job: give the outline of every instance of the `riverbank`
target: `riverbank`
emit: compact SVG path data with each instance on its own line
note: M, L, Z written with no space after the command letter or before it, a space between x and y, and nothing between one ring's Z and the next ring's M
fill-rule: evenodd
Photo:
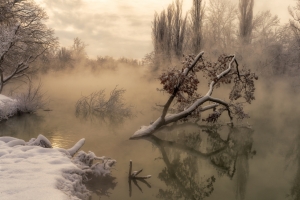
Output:
M51 144L48 139L41 135L36 138L32 138L28 143L23 140L11 137L0 137L0 177L1 183L0 192L1 200L17 200L21 199L25 200L38 199L50 200L57 199L63 200L68 199L87 199L90 193L86 188L84 184L84 178L87 173L99 173L95 175L103 176L110 173L110 169L116 160L108 160L104 163L98 163L92 166L87 165L83 159L85 159L90 163L93 159L104 160L105 157L98 158L91 151L87 154L81 150L74 158L72 156L79 150L84 143L84 139L82 139L71 148L67 150L58 148L52 148Z
M4 95L0 94L0 121L7 119L10 117L14 116L18 111L18 101L15 99L10 98Z

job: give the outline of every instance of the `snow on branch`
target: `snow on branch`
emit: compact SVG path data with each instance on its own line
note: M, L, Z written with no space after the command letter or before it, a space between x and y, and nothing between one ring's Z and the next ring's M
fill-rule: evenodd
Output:
M202 121L209 122L216 122L222 112L226 110L230 119L232 125L233 115L237 114L239 119L243 119L244 117L248 117L239 106L243 105L239 103L237 107L235 102L232 102L242 97L249 103L255 99L254 94L255 88L254 83L254 79L257 80L257 76L249 70L244 70L240 71L238 67L238 63L234 55L227 56L222 54L218 59L218 61L213 63L205 60L203 57L204 52L200 52L197 56L190 55L186 57L181 70L171 69L161 75L159 78L163 87L162 91L169 93L170 97L164 106L161 116L151 124L148 126L143 126L130 137L134 138L148 135L153 133L161 127L180 120L185 122L189 118L200 118L201 113L208 110L213 109L215 113ZM232 90L229 95L231 102L227 102L218 98L212 97L214 88L222 86L220 85L225 84L233 85ZM199 73L210 82L208 90L204 96L197 93L198 85L200 82L197 76ZM178 105L175 113L168 114L171 104ZM201 106L207 102L214 102L214 104L208 104L203 107ZM237 109L238 107L239 112L232 112L231 108ZM216 108L220 106L222 107L217 111ZM174 98L176 101L174 104Z

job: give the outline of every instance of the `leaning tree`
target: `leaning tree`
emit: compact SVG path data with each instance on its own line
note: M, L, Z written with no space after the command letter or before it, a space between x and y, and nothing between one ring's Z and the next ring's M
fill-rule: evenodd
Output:
M235 55L221 55L216 62L212 62L206 61L203 57L204 52L201 52L196 56L191 55L186 57L181 70L174 69L170 69L166 72L162 74L159 78L163 87L162 91L166 92L171 95L163 107L161 115L158 119L147 126L143 126L132 135L131 138L135 138L152 134L157 130L164 126L177 121L185 121L191 118L197 119L200 118L201 113L208 110L214 110L207 118L202 120L210 123L212 122L216 122L223 112L227 112L230 119L230 123L233 124L233 119L235 118L239 120L249 117L243 110L244 103L237 101L242 98L249 104L255 99L254 94L255 88L254 81L259 78L249 70L243 69L240 70ZM223 100L212 96L214 88L222 86L221 85L231 85L231 90L229 94L229 103ZM201 75L210 81L207 93L205 95L201 95L197 92L199 81L198 76Z

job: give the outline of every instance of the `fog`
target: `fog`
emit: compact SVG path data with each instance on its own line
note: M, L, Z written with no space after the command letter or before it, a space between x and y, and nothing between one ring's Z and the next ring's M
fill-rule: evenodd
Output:
M155 89L161 86L157 79L150 80L146 70L140 70L125 67L112 71L103 71L96 74L86 71L50 73L42 76L44 90L49 98L49 108L53 110L48 114L38 113L44 115L46 129L41 127L40 131L50 130L50 139L58 146L66 146L84 136L87 140L86 149L93 149L96 153L108 155L118 160L117 171L112 174L117 177L118 183L115 190L111 190L111 198L119 198L121 194L127 196L127 187L122 180L126 173L129 159L133 159L135 167L144 168L145 173L154 175L153 179L148 180L155 187L165 187L156 177L162 167L162 163L154 160L160 154L157 148L151 147L151 143L144 141L129 141L128 138L142 125L146 125L160 116L160 111L154 110L155 104L163 104L168 97ZM288 80L278 79L272 83L262 78L256 82L255 102L246 106L246 111L250 114L250 118L236 124L237 125L250 125L254 131L252 137L254 141L252 149L257 151L257 155L247 161L249 168L249 181L247 181L246 196L251 199L271 199L275 196L282 197L289 192L290 184L296 169L292 162L286 159L286 155L297 145L296 140L299 130L298 120L300 111L297 105L300 97L290 86ZM127 90L124 97L125 102L134 106L135 117L125 120L123 124L105 128L105 123L82 121L75 118L75 102L83 95L87 95L100 89L106 89L108 94L116 85ZM215 188L216 192L211 195L209 199L218 199L225 194L221 191L226 189L233 192L226 193L227 197L234 198L235 190L230 188L239 183L235 175L232 183L227 178L217 177ZM146 198L156 193L156 189L148 189L142 184L144 193L140 193L134 188L133 199ZM179 131L164 133L158 132L156 136L170 140L176 139ZM214 97L225 98L229 91L221 88L215 90ZM205 164L199 169L208 177L216 172ZM199 89L200 93L207 93L207 80L202 80ZM177 155L177 150L167 150L171 160L173 154ZM228 123L228 116L224 115L219 123ZM292 150L292 159L299 154ZM266 192L266 185L270 188ZM154 166L152 169L147 166Z
M0 136L11 136L27 140L42 134L49 138L54 147L68 148L81 138L87 139L83 150L117 159L117 165L111 176L101 179L94 179L86 184L92 192L91 199L205 199L299 199L300 162L299 105L300 98L299 63L299 24L296 19L289 24L288 19L299 14L299 9L294 8L289 16L287 9L295 1L255 1L253 11L250 4L246 13L251 22L239 17L242 11L237 8L238 1L212 0L190 12L185 19L185 14L192 6L192 1L173 1L132 1L60 1L40 0L36 2L43 7L49 16L48 26L56 31L48 33L52 36L46 41L54 44L48 49L42 45L34 46L29 51L20 52L18 46L5 50L5 45L14 43L5 42L1 47L0 72L5 78L16 71L15 77L4 82L1 77L2 94L16 98L20 92L28 91L28 81L37 87L40 83L46 106L29 114L17 115L5 121L0 121ZM225 111L215 124L202 121L215 112L211 109L202 113L199 123L180 121L161 128L151 136L135 140L128 139L143 125L150 125L161 116L162 108L170 97L166 91L157 91L165 85L160 84L159 76L174 69L174 74L182 74L182 61L193 59L200 51L204 51L204 59L195 71L200 82L196 92L203 96L209 91L209 83L216 80L223 83L214 88L212 96L226 102L230 102L229 95L235 83L255 73L259 78L244 79L245 88L251 88L253 79L255 84L254 100L249 104L241 99L245 111L250 117L240 121L233 119L233 127L229 125L230 119ZM81 117L75 113L78 100L86 96L88 102L92 102L89 95L104 90L104 95L98 105L86 104L86 108L91 107L98 113L101 102L103 105L115 89L125 89L117 103L131 110L131 114L122 118L107 117L100 112L91 117ZM128 185L128 172L129 160L133 160L133 170L144 169L143 175L152 174L149 184L133 182L132 187ZM227 65L215 65L219 56L224 54L232 56L219 58L229 64L229 58L236 59L237 63L229 74L230 80L218 76ZM12 32L13 27L7 19L8 31L1 24L3 20L0 16L0 29L4 33L0 39L14 41L16 37L4 37L18 35L18 31ZM24 60L30 54L38 56L28 64ZM28 38L33 39L21 31L24 41ZM45 54L39 55L41 46ZM20 70L19 63L27 67ZM60 40L55 40L53 36L58 36ZM173 109L179 102L171 105ZM240 79L233 79L234 75Z
M159 0L143 1L122 1L118 0L106 1L88 1L82 0L78 1L38 0L37 2L45 9L49 16L48 26L54 29L59 38L61 46L71 46L73 38L79 37L88 44L87 51L90 57L94 58L98 55L108 55L116 57L124 57L142 59L145 55L153 50L151 39L151 25L155 11L160 12L173 2L172 0L164 1ZM255 14L262 11L271 10L272 15L278 15L282 24L287 23L290 17L287 10L288 6L295 6L295 0L275 0L271 1L265 0L255 1L254 10ZM184 0L183 7L184 12L189 11L192 5L192 0ZM231 2L237 5L239 0L231 0ZM206 6L208 6L208 0L206 0Z

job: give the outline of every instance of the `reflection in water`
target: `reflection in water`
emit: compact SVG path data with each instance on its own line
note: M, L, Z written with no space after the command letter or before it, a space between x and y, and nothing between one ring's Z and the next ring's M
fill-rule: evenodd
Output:
M138 183L140 182L144 184L149 188L151 188L151 185L144 179L134 179L128 178L129 190L129 197L133 196L132 195L132 181L136 187L141 191L139 192L143 192L143 191L139 184Z
M132 161L131 159L130 162L128 176L129 193L129 197L133 196L132 195L132 181L136 187L142 192L143 192L142 188L139 186L138 182L141 182L150 188L151 188L151 186L145 179L151 178L151 175L143 176L138 175L144 170L142 169L141 169L137 171L132 171L133 166Z
M117 184L116 180L115 180L116 178L109 175L102 177L104 176L94 176L90 175L89 177L86 177L90 180L86 182L85 185L89 191L90 191L94 194L96 194L99 198L100 200L101 196L104 196L109 197L111 193L110 190L114 190ZM91 199L92 199L92 197L88 198Z
M292 161L296 166L296 175L293 177L295 177L292 183L292 186L290 191L290 195L292 199L299 200L300 198L300 134L298 134L295 139L293 145L291 145L291 149L289 150L287 155L286 158L290 160L290 164Z
M113 127L114 127L123 123L125 119L130 118L133 116L132 108L133 107L125 104L123 96L126 90L115 87L115 89L111 91L110 96L106 100L105 94L105 90L101 90L93 93L88 96L84 96L79 99L76 104L76 109L75 113L78 118L94 122L104 122Z
M50 132L52 133L51 136L49 138L52 142L52 146L56 148L64 148L69 147L69 144L73 144L71 143L75 142L68 137L66 137L66 133L64 133L59 130L54 130Z
M249 158L252 158L256 153L256 151L252 149L253 140L251 136L251 130L247 130L250 132L239 130L241 129L234 129L232 133L231 135L230 133L230 140L235 144L232 148L233 150L236 154L235 166L236 172L236 186L237 184L236 193L236 199L245 199L246 188L248 180L249 172Z
M44 121L44 117L34 114L25 114L18 116L14 116L14 117L6 121L1 121L0 124L0 136L9 136L23 138L24 136L29 137L34 136L34 137L39 134L41 129L41 125Z
M158 178L164 182L168 187L166 190L160 189L157 197L161 199L203 199L211 195L214 189L213 185L216 180L215 176L206 177L201 174L201 161L206 161L213 168L214 168L219 176L226 176L230 178L236 180L236 199L245 199L246 187L248 179L249 169L248 159L252 157L255 153L252 149L252 130L245 128L230 128L225 139L222 138L218 127L202 128L196 127L196 132L190 132L185 128L179 129L177 126L176 131L169 129L168 133L160 134L169 140L159 138L155 136L145 138L160 150L164 162L166 166L159 174Z
M47 116L42 115L46 113L42 113L38 114L23 114L19 116L15 116L6 121L0 121L0 136L10 136L23 139L28 142L32 138L36 138L40 134L46 135L46 137L50 140L54 147L63 148L67 148L74 143L72 136L65 130L61 131L57 124L51 123L49 125L47 119L46 121Z

